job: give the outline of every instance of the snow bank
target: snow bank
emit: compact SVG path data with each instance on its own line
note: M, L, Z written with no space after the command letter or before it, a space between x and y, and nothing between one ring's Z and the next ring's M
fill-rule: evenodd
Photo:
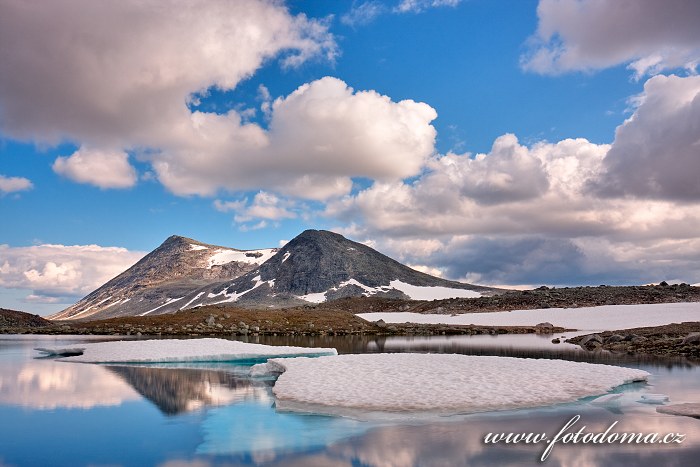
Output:
M622 384L645 380L649 374L645 371L613 366L557 360L529 359L451 354L362 354L307 358L275 359L251 369L251 373L258 375L268 372L274 374L282 372L273 389L278 409L341 415L354 410L366 411L468 413L544 406L575 401L581 398L603 394Z
M328 292L335 291L350 285L358 287L364 290L362 295L368 297L380 293L385 293L395 289L402 292L414 300L430 300L454 298L472 298L481 296L480 292L462 289L437 286L417 286L406 283L399 280L394 280L387 286L370 287L354 279L350 279L340 283L337 287L332 287L326 291L298 296L296 297L303 300L315 303L322 303L326 301Z
M69 347L59 347L39 348L35 350L54 356L64 356L63 360L78 362L101 363L148 363L181 362L257 361L275 357L337 355L337 350L328 348L310 348L254 344L222 339L205 338L181 340L175 339L118 341L80 344ZM80 356L69 356L79 352L83 352Z
M214 252L209 258L208 263L208 268L212 268L214 266L227 264L234 261L252 264L262 264L276 254L277 249L268 249L243 251L220 249Z
M533 326L542 322L548 322L566 328L584 330L611 330L660 325L691 321L700 321L700 302L683 303L622 305L611 305L595 307L571 308L557 308L530 310L520 310L508 312L467 313L454 316L438 314L425 314L398 312L394 313L362 313L357 316L369 321L383 320L387 323L406 323L466 325L472 324L482 326Z
M390 281L390 287L399 290L408 296L413 300L435 300L451 298L470 298L481 297L480 293L475 291L455 288L436 286L416 286L402 282L398 280Z

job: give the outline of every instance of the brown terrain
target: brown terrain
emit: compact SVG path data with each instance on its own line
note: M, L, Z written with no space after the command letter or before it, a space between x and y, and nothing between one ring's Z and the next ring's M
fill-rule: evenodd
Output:
M524 291L510 291L497 296L426 301L418 301L373 297L344 298L321 304L281 309L251 309L217 305L200 307L162 315L140 317L136 316L93 320L48 321L35 315L7 310L0 311L0 333L73 334L168 336L253 336L402 335L533 333L560 333L563 328L535 327L502 327L395 324L365 321L354 314L365 312L406 312L452 314L471 312L486 312L557 307L568 308L605 305L684 302L700 301L700 288L682 284L661 284L646 286L610 286L563 288L541 288ZM698 322L677 324L658 327L605 332L581 346L590 350L608 350L616 352L645 353L654 355L700 357L700 339L688 338L689 334L700 332L700 316ZM583 336L570 341L581 345Z
M632 354L639 353L660 356L679 356L691 359L700 359L700 322L685 322L653 327L648 327L611 331L575 337L566 341L579 345L585 349L591 351L607 350L616 353L627 353Z

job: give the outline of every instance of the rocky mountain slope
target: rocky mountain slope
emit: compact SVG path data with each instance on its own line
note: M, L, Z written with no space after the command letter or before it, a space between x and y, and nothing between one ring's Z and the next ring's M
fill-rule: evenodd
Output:
M142 314L163 303L167 303L172 297L181 297L194 290L209 284L238 277L252 270L274 255L277 249L266 249L245 251L226 247L206 244L192 239L178 236L171 236L161 245L127 270L88 295L72 306L48 318L51 319L76 319L92 317L125 316ZM169 307L168 311L174 311L175 307Z
M341 235L327 231L307 230L292 240L260 267L234 280L203 289L197 292L200 298L192 297L194 306L235 302L239 305L252 307L291 306L306 303L319 303L345 297L369 296L423 300L457 297L475 297L492 293L495 289L441 279L412 269L367 246L347 239Z
M55 319L96 319L124 316L141 316L171 313L184 309L213 304L228 304L251 308L274 308L319 303L345 297L369 296L424 300L491 295L499 290L446 280L416 271L364 245L327 231L307 230L278 250L239 251L205 244L181 237L172 237L134 266L69 308L51 317Z
M9 327L22 327L31 328L47 326L53 324L40 316L18 311L0 308L0 328Z

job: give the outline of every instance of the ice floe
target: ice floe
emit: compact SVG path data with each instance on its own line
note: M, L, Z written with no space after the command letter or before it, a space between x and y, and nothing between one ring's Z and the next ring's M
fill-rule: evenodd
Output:
M664 394L653 394L645 394L641 395L641 399L637 402L648 404L664 404L669 401L669 396Z
M542 322L548 322L564 328L583 330L610 330L662 325L677 322L700 321L700 302L679 303L622 305L610 305L595 307L569 308L558 308L482 313L466 313L453 316L441 314L424 314L403 312L389 313L362 313L357 316L369 321L376 321L381 319L387 323L402 323L409 322L425 324L438 324L492 326L533 326Z
M179 362L232 362L263 361L269 358L278 357L337 355L337 350L329 348L312 348L281 346L273 346L210 338L181 340L175 339L119 341L79 344L68 347L59 347L37 348L38 351L55 356L63 356L66 361L94 363L152 363ZM81 352L80 356L75 354Z
M456 354L362 354L307 358L275 359L251 368L251 374L281 373L273 389L278 409L329 414L351 414L355 411L368 412L384 411L395 412L470 413L544 406L577 401L581 398L604 394L621 384L645 380L649 374L645 371L614 366L557 360L462 355Z

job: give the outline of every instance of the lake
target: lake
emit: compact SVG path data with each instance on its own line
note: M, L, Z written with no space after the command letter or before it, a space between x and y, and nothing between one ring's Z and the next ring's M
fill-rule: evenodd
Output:
M685 360L586 352L567 344L551 344L551 336L530 335L402 337L378 338L374 336L334 337L262 337L249 341L270 344L337 348L339 353L426 352L564 359L642 368L652 374L648 383L635 383L618 388L619 398L601 406L588 399L552 407L446 417L396 415L348 418L276 412L269 379L249 379L246 367L229 364L98 365L62 362L39 357L32 348L109 339L105 337L35 336L0 336L0 466L158 465L165 466L254 465L333 466L542 465L540 458L547 444L486 444L483 437L489 433L545 433L552 438L577 414L581 418L569 431L577 431L585 425L584 433L601 433L617 421L612 431L685 435L683 443L657 444L556 444L543 465L696 465L700 454L700 420L657 413L655 405L637 402L643 394L658 393L669 395L671 403L697 401L700 397L700 367Z

